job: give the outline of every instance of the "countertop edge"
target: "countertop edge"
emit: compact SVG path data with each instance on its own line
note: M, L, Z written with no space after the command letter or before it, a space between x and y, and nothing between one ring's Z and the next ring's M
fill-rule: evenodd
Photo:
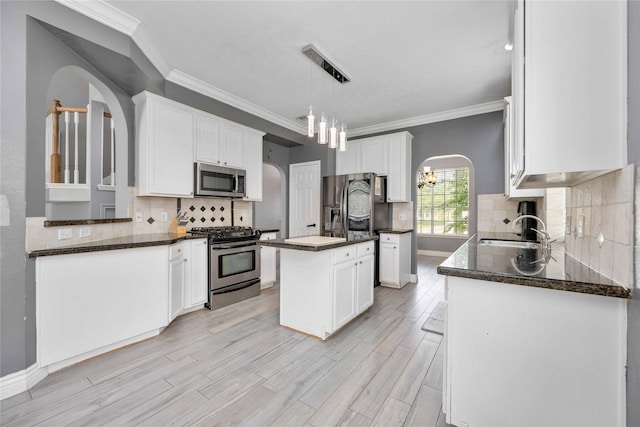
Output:
M314 246L312 245L302 245L286 242L282 239L258 241L259 245L285 249L298 250L310 252L319 252L340 247L372 241L379 240L378 235L370 238L347 241L323 245Z
M400 234L411 233L415 230L411 229L382 229L377 231L378 234Z
M109 243L109 241L118 239L106 239L103 241L97 241L87 242L87 245L78 245L46 249L41 249L28 252L28 258L34 258L46 256L50 256L96 252L145 247L168 245L176 243L183 240L190 240L198 238L207 238L202 236L179 235L163 234L158 234L156 238L150 237L155 235L149 235L147 240L113 243ZM135 234L131 236L124 236L123 239L130 238L134 238Z
M471 279L491 281L502 283L556 290L561 290L578 293L611 297L627 299L631 298L631 291L623 286L602 285L591 283L534 277L522 276L514 276L510 274L504 274L471 270L460 269L449 267L437 266L437 274Z

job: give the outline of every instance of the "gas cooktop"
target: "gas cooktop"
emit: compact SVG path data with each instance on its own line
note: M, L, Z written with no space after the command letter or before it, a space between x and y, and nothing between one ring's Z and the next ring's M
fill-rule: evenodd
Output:
M221 242L222 241L258 240L261 234L260 230L256 230L251 227L237 226L229 226L225 227L194 227L188 232L195 235L207 235L211 241Z

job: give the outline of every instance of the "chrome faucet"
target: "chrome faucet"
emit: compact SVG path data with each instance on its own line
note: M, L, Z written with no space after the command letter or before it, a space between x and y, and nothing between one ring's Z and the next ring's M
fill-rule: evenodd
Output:
M534 219L539 222L541 226L541 230L534 228L530 228L534 231L541 236L541 240L544 256L546 258L550 257L551 249L551 243L556 240L551 240L551 236L546 230L546 226L543 220L538 217L534 215L521 215L515 219L512 223L512 227L514 230L516 225L522 220L526 218Z

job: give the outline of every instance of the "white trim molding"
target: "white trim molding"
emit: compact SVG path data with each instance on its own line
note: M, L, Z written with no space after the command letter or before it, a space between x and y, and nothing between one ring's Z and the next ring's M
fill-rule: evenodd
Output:
M306 135L306 126L290 119L287 119L266 109L214 86L176 69L173 69L166 77L167 80L184 87L192 90L241 110L259 117L278 125L301 134Z
M418 255L430 256L439 257L449 257L454 252L438 251L430 250L418 249L417 252Z
M97 1L75 0L55 0L56 2L111 28L122 33L132 36L140 24L139 20L123 12L117 8L101 0Z
M438 122L497 111L504 110L504 100L498 100L490 102L464 107L456 109L409 118L375 125L358 128L349 131L349 136L359 136L399 129L407 128L426 124Z
M27 368L0 378L0 400L8 398L28 390L48 375L48 371L46 368L42 369L38 368L36 363Z

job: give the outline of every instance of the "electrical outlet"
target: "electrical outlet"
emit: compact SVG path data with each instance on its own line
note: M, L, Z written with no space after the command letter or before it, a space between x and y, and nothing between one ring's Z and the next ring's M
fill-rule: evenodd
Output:
M80 228L79 233L79 237L82 238L89 237L91 234L91 228L89 227L83 227L85 228Z
M136 211L135 216L135 221L136 223L140 223L143 222L143 212L139 211Z
M566 235L570 235L571 233L571 216L569 215L567 215L565 221L565 233Z
M401 221L405 221L406 219L406 214L402 213L401 212L398 216L398 219Z
M71 228L65 228L63 229L59 229L58 232L58 240L60 240L71 239L73 236L73 232Z
M161 222L167 222L168 220L168 214L165 210L164 212L161 212L161 219L160 217Z
M577 236L580 238L584 238L584 228L585 216L583 215L579 215L578 217L577 232Z

